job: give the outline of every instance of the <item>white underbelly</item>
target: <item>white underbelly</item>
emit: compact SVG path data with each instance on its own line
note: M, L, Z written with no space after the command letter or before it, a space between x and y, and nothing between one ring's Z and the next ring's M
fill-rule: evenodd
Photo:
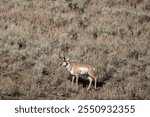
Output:
M79 68L79 73L82 74L87 74L88 72L88 68L80 67Z

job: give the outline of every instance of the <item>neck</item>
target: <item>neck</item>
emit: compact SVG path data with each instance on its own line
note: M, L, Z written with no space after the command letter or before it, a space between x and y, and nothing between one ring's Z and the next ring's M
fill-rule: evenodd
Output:
M69 63L66 67L69 71L70 69L70 65Z

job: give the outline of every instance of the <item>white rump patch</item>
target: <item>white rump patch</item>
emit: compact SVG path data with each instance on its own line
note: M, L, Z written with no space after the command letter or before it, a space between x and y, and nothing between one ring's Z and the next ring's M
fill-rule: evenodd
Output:
M83 67L79 67L80 74L87 74L88 72L88 68Z

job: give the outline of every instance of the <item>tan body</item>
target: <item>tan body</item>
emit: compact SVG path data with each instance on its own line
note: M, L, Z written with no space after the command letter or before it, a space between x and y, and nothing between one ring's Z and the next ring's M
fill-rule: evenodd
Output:
M72 75L81 74L87 74L91 76L91 77L95 77L95 69L92 65L84 63L69 63L67 67L66 65L66 67L68 70Z
M95 90L96 88L97 79L95 73L95 69L92 65L84 63L69 63L66 67L70 73L71 74L73 75L72 82L72 86L76 75L76 87L78 87L78 82L79 76L83 74L87 74L88 76L88 78L90 82L88 87L87 90L89 90L91 86L93 80L95 80Z
M89 81L89 85L87 89L88 90L90 89L93 79L95 82L94 86L96 90L97 78L95 73L95 69L91 64L81 63L69 62L69 59L66 59L65 56L63 57L60 56L61 59L63 59L63 63L59 65L65 67L66 67L72 76L72 86L73 84L76 76L76 86L78 89L78 81L80 77L79 76L84 74L88 75L87 79L88 78L90 82Z

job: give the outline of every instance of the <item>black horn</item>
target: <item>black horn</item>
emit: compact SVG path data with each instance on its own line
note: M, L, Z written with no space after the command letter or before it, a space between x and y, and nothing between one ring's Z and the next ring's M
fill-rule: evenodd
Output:
M64 54L63 55L62 57L60 53L59 54L59 58L65 60L66 60L66 58Z
M66 58L64 54L63 55L63 59L66 60Z
M59 58L62 59L63 59L63 58L59 52Z

